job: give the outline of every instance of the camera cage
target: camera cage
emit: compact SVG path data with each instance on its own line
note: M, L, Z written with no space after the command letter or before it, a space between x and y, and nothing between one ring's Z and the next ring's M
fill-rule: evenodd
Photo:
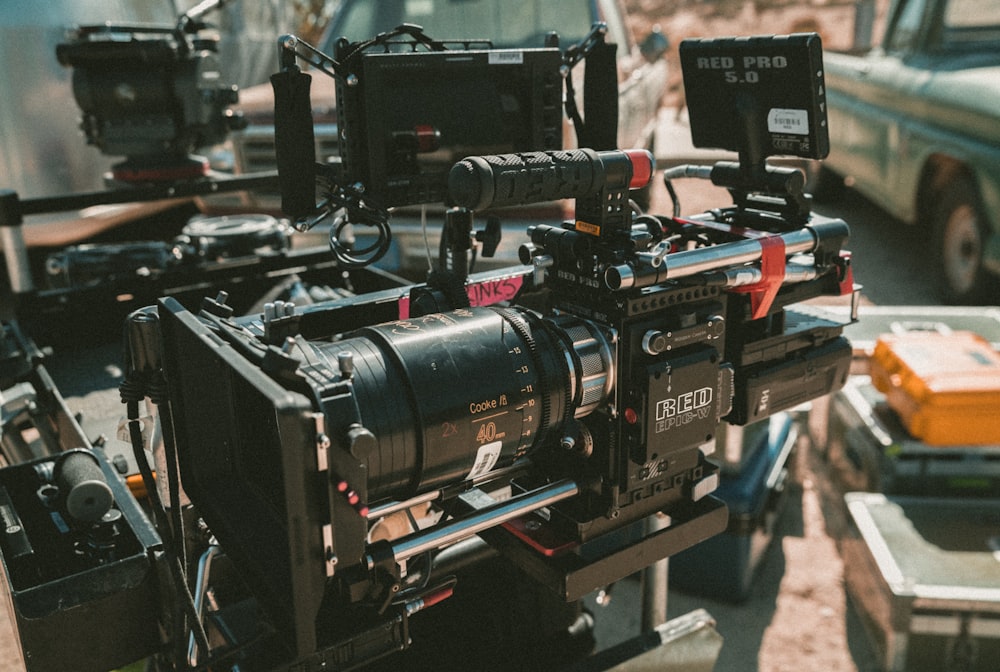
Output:
M165 375L166 388L153 389L185 489L264 612L269 626L246 634L262 665L308 669L359 664L409 646L409 615L450 595L455 580L444 576L413 585L422 557L476 533L530 576L571 600L725 529L726 508L710 496L716 473L701 449L720 421L750 422L833 390L846 378L851 352L838 323L788 308L813 296L846 294L853 290L845 224L765 199L686 218L636 215L628 207L628 191L651 180L654 164L646 153L584 150L510 153L460 162L450 170L448 194L460 208L476 210L552 197L578 198L576 218L559 226L533 226L521 253L525 267L471 276L458 298L421 284L303 307L269 304L261 314L237 319L223 297L205 300L198 315L169 298L129 319L131 376ZM454 425L458 416L496 410L517 394L547 409L534 450L493 446L497 435L487 434L438 464L431 427ZM369 522L420 499L445 506L447 518L405 537L376 542L368 540ZM526 395L522 384L475 378L484 352L516 347L533 356L521 366L536 372L546 391ZM795 200L795 182L761 164L752 171L722 167L720 180L739 193L771 192L775 183ZM404 479L367 459L388 436L414 441L402 451L421 463ZM399 408L422 431L374 430L373 416L385 412L373 393L403 395ZM451 355L444 343L472 345L458 355L445 406L433 406L428 370L439 371ZM389 375L374 378L367 350L383 355ZM667 514L672 524L656 533L643 529L648 517ZM493 485L511 489L510 502L491 499ZM404 485L374 485L376 472ZM486 329L459 327L464 319L487 323ZM469 201L472 182L482 189Z
M530 271L472 276L470 287L517 286L518 316L500 315L506 309L474 306L443 315L411 313L416 287L263 315L232 319L224 304L208 301L198 317L168 298L158 308L175 438L186 490L279 629L286 656L317 661L337 658L363 640L374 648L359 657L402 648L406 638L406 611L440 586L433 581L424 589L390 590L404 583L407 563L474 532L547 588L571 601L642 568L645 558L669 556L726 528L726 508L709 495L715 477L699 446L721 417L712 415L668 429L670 419L702 412L698 395L735 396L727 421L750 422L838 388L846 378L852 349L840 335L841 324L785 307L820 294L840 294L849 283L834 263L846 226L834 220L817 222L807 234L822 259L820 277L787 285L777 292L763 317L754 318L749 294L730 294L713 275L734 264L716 259L714 269L689 273L680 265L676 278L636 289L599 291L555 271L536 287ZM501 360L518 341L495 344L484 332L459 328L469 318L529 330L537 356L523 365L532 371L567 348L578 367L608 351L596 341L616 334L613 362L614 377L616 417L599 410L569 421L540 383L592 379L600 371L539 375L530 382L550 405L549 438L519 459L516 451L496 462L491 449L459 450L458 466L442 462L443 475L427 486L375 486L386 468L372 457L382 442L413 441L400 448L416 466L397 482L417 482L455 447L445 438L432 439L431 426L463 425L470 398L494 400L472 415L501 412L526 385L513 384L500 392L488 378L473 386L460 383L499 367L470 352L497 352ZM368 525L383 513L421 499L443 506L454 518L390 542L368 542ZM660 510L671 517L671 526L654 535L643 530L644 518ZM459 369L432 395L426 395L432 370ZM745 247L728 231L706 256ZM499 484L513 488L514 499L497 503L483 494ZM382 352L388 373L381 377L365 349ZM335 609L337 626L318 636L315 619L328 620ZM551 334L573 334L581 349L560 344ZM400 424L416 423L411 431L385 425L385 416ZM722 387L705 393L705 381L718 379ZM796 236L786 234L788 247L802 247ZM385 610L372 622L372 602ZM543 505L548 514L544 520L531 513ZM658 380L669 373L674 392ZM400 339L412 331L416 346ZM629 425L630 408L640 422Z

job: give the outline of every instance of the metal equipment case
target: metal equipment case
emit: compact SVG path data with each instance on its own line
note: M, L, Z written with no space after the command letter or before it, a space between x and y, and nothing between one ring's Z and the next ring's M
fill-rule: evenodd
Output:
M848 493L845 497L853 529L842 543L847 589L888 671L993 672L1000 660L1000 563L995 556L1000 549L1000 501L993 499L955 499L890 497L877 493Z

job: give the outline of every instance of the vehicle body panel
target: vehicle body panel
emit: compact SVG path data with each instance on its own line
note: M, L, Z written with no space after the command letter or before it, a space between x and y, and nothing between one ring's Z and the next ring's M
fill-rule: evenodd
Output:
M830 53L825 58L832 149L826 163L830 168L855 177L855 188L904 221L913 222L917 215L914 196L921 176L920 166L925 166L931 156L943 154L967 163L1000 169L1000 110L995 103L1000 97L1000 54L997 65L957 70L934 71L915 67L896 56L862 59ZM996 191L998 180L984 180L983 188Z
M974 182L983 220L982 268L1000 275L1000 104L1000 2L967 0L893 0L882 44L863 54L828 52L824 55L831 151L823 166L849 179L852 187L902 222L929 225L935 206L958 177Z

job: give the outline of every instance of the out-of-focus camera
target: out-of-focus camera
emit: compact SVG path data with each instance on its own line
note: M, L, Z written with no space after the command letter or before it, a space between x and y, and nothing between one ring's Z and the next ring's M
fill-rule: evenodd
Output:
M71 40L57 46L56 56L61 64L73 68L73 94L82 112L81 127L89 143L108 156L123 156L127 159L113 167L112 178L126 183L174 181L203 177L209 170L207 159L192 154L195 150L222 142L231 130L246 127L243 118L229 107L238 101L237 86L224 82L218 59L218 36L201 20L203 15L224 3L219 0L209 0L181 16L176 26L107 24L77 27Z

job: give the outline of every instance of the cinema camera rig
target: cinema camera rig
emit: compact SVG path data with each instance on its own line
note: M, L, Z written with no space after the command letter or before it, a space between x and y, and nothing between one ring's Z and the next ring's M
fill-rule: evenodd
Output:
M227 0L205 0L179 16L176 25L136 24L132 25L106 24L77 27L69 40L56 46L57 61L73 70L73 95L82 112L81 127L89 144L96 146L104 155L127 157L112 167L113 180L125 184L198 179L209 174L208 160L191 152L223 141L230 130L244 128L247 122L229 107L238 101L237 86L223 82L218 57L218 35L209 30L204 16L223 7Z
M740 162L667 170L667 177L702 176L730 189L736 204L690 217L639 214L630 207L628 192L651 181L655 164L649 152L536 147L557 141L549 133L529 138L508 153L465 156L445 170L385 160L430 137L426 155L453 145L446 124L414 126L357 106L394 92L366 90L371 72L398 68L412 78L445 81L474 62L490 83L524 76L544 93L471 96L439 113L447 120L502 98L524 119L547 119L548 91L564 64L550 47L535 53L465 47L420 49L340 47L341 118L345 151L337 185L313 163L305 144L278 145L296 220L308 220L335 201L348 217L378 211L386 201L422 202L421 192L448 202L448 220L470 222L473 212L558 198L577 199L572 221L530 226L518 267L466 276L460 292L425 283L299 307L276 301L257 314L236 316L223 295L206 299L196 313L169 297L127 320L128 378L122 390L140 465L145 455L139 412L143 400L157 414L156 481L145 466L152 524L96 448L70 466L26 463L4 471L5 521L22 532L2 547L24 649L37 669L55 669L70 656L108 666L152 654L164 669L353 669L412 646L414 627L463 593L460 568L480 559L487 548L510 562L522 576L512 593L538 584L568 603L726 529L726 506L712 496L719 471L708 458L721 423L746 424L836 390L847 376L851 353L840 324L793 305L815 297L853 292L846 223L810 213L801 172L764 163L774 153L823 158L826 140L821 52L817 35L802 35L683 42L681 54L695 142L738 150ZM100 506L71 505L97 468L111 485L86 491ZM287 49L301 50L301 42L283 38L282 71L303 82ZM64 609L70 585L80 608ZM315 197L314 178L329 192ZM183 566L198 563L194 581Z

